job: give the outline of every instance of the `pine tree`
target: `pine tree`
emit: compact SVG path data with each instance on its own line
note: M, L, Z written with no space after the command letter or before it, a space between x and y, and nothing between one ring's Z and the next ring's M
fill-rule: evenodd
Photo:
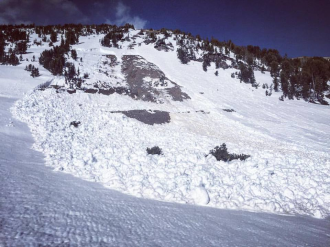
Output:
M18 54L25 54L27 49L27 42L25 41L20 41L19 43L18 41L15 48L15 52Z
M13 52L11 54L10 52L9 58L9 62L8 60L9 64L10 64L15 66L19 64L19 59Z
M276 93L277 91L278 93L279 88L278 90L279 84L278 77L275 76L273 80L273 83L274 87L273 87Z
M278 77L278 69L279 65L278 62L274 61L272 61L270 65L271 69L270 68L270 73L272 77Z
M50 40L54 43L57 42L57 33L53 31L50 36Z
M33 67L31 71L31 74L30 74L33 78L36 77L40 76L39 71L39 70L40 69L36 68Z
M71 57L75 60L77 60L77 53L75 49L72 49L71 52Z
M189 58L188 58L186 53L182 48L178 48L177 51L177 56L181 62L183 64L187 64L189 62Z
M61 45L59 46L64 47L65 45L63 37L63 34L61 37Z

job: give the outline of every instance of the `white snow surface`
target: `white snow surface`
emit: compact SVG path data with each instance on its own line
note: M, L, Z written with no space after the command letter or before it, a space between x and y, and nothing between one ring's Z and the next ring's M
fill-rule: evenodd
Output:
M292 217L273 214L256 213L233 210L224 210L185 204L161 202L128 196L104 187L100 183L89 182L65 173L54 172L52 168L44 165L44 155L31 149L33 139L26 125L12 118L9 109L18 96L11 94L12 98L0 96L0 197L0 246L116 246L120 247L129 246L162 246L166 247L179 246L215 246L252 246L329 246L330 223L329 219L317 219L309 217L296 216ZM26 80L15 84L16 89L23 89L36 84L39 80L26 77ZM9 72L11 68L0 67L1 72ZM4 83L3 76L0 80L1 85L11 85ZM18 79L19 76L14 76L9 74L11 78Z
M184 65L177 59L175 42L173 52L156 51L152 44L137 46L132 49L127 49L128 43L122 44L122 49L100 47L99 40L102 36L80 37L81 44L73 46L84 60L80 64L80 73L88 72L91 78L86 82L92 84L99 80L112 85L125 85L125 81L119 67L109 71L110 77L106 77L99 71L105 69L102 64L105 54L115 54L120 64L122 55L139 55L160 68L170 80L181 86L182 91L188 94L192 99L181 102L167 101L162 104L138 101L124 95L114 94L109 96L97 94L87 94L77 90L77 94L57 93L55 89L35 90L29 93L12 108L12 112L16 118L28 124L35 141L33 148L44 153L47 165L58 171L66 172L87 180L99 182L105 186L134 196L159 200L191 204L200 204L212 207L294 214L304 214L320 218L324 218L330 215L330 120L329 107L307 103L303 101L278 101L279 94L275 93L270 97L266 97L264 90L254 88L230 77L234 69L219 70L219 76L214 75L215 65L204 72L201 63L191 61L188 65ZM171 123L150 126L119 113L114 114L110 111L124 111L138 109L162 110L170 112ZM252 156L245 161L236 160L229 162L218 161L211 155L206 156L212 148L225 142L230 153L244 153ZM43 77L37 79L43 82L51 80L53 84L64 85L64 78L54 78L46 71L42 70ZM268 73L263 74L255 72L257 82L271 84L271 78ZM163 151L163 155L147 155L146 148L158 145ZM80 121L81 125L77 128L69 125L73 121ZM33 47L29 50L37 54L42 49ZM234 109L236 112L226 112L222 109Z

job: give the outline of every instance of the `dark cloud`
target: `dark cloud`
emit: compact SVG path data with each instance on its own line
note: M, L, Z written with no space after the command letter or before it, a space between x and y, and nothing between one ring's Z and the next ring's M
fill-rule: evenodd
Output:
M0 0L0 24L19 24L23 23L25 24L34 22L38 24L42 24L71 23L71 22L78 23L86 23L91 20L86 16L83 13L75 3L71 1L67 0L23 0L25 1L17 0Z
M112 0L101 0L97 1L77 0L0 0L0 24L24 24L35 23L39 25L55 24L74 23L90 24L105 23L120 25L130 23L139 28L144 28L147 22L147 21L139 16L133 15L129 6L125 5L122 1Z

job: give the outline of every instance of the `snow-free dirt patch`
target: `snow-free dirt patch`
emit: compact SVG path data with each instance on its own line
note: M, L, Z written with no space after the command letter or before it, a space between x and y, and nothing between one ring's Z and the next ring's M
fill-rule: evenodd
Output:
M170 116L169 112L164 111L160 111L156 110L155 111L147 110L131 110L127 111L114 111L111 113L121 113L125 115L130 118L133 118L143 123L151 125L158 124L162 124L169 123L170 121Z
M162 71L154 64L149 62L142 57L137 55L124 55L122 58L122 71L126 78L127 82L130 86L131 94L134 98L152 102L158 102L163 103L167 97L175 101L182 101L190 98L186 93L182 92L181 88L174 82L168 79Z

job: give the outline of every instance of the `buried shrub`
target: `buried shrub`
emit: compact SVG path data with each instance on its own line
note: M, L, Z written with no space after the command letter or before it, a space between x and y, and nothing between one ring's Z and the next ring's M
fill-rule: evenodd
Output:
M160 155L162 154L162 150L157 146L155 146L151 148L147 148L146 150L148 154L155 155Z
M223 111L230 112L237 112L233 109L223 109Z
M231 161L235 159L245 160L250 157L250 155L240 154L232 154L228 153L227 148L225 143L224 143L220 146L221 147L217 146L212 150L210 152L217 160L218 161L222 160L223 161L227 162Z
M70 124L70 126L73 126L77 128L81 123L80 121L72 121Z

